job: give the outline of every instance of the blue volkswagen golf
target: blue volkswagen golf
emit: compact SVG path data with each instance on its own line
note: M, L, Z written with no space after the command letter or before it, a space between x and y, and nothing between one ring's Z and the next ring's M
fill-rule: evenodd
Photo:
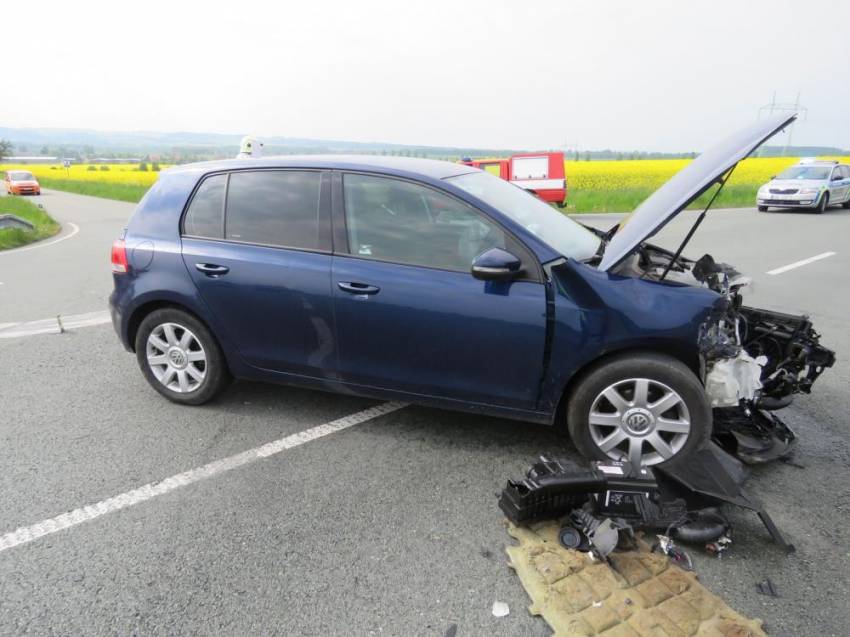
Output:
M111 253L115 289L109 301L116 330L153 388L172 401L196 406L220 395L232 377L284 383L544 423L566 423L577 448L587 456L651 465L684 456L718 432L715 422L723 409L758 412L787 404L792 394L806 390L831 359L806 319L743 307L740 292L747 279L707 255L696 262L644 241L791 119L786 117L756 123L698 158L633 212L628 220L605 233L590 230L506 181L465 165L409 158L321 156L228 160L182 166L165 171L140 203Z

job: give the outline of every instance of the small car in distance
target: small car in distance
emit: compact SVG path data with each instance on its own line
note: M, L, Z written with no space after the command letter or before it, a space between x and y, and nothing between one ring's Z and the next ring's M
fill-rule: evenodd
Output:
M32 173L28 171L14 170L10 170L5 173L4 182L6 193L10 195L40 195L41 191L40 184Z
M769 207L812 209L818 213L823 213L832 205L840 204L845 208L850 208L850 167L833 160L803 160L798 164L788 168L759 188L757 196L758 211L766 212Z

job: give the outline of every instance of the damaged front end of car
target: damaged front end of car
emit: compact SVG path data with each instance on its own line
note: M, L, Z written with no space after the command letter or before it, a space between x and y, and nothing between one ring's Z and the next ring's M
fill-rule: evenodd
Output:
M791 404L795 394L808 393L821 373L835 363L835 353L820 344L820 336L807 316L789 314L744 306L742 292L751 281L732 266L717 262L708 254L695 261L650 244L643 244L614 270L618 274L652 280L666 280L680 284L707 287L720 295L698 330L697 340L706 394L713 409L715 442L748 463L766 462L787 455L793 448L796 438L794 433L774 412Z
M704 370L704 384L714 415L714 439L745 462L752 463L769 461L786 455L792 450L796 438L792 430L773 412L791 404L795 393L810 393L814 382L824 370L835 363L835 353L820 344L820 337L807 316L787 314L744 306L740 290L749 282L728 265L716 263L708 254L694 264L692 272L697 279L721 294L713 310L700 327L698 341L699 350Z
M820 337L807 316L787 314L744 306L741 292L751 281L733 267L716 261L708 254L695 261L682 256L683 251L738 163L771 137L794 121L796 114L775 116L755 123L732 135L701 155L650 196L627 218L602 236L604 245L596 268L617 275L708 288L719 295L700 327L696 338L706 394L713 410L715 441L747 463L763 462L785 456L794 446L795 435L773 412L789 405L797 393L810 393L813 384L823 371L835 363L835 353L820 344ZM646 241L701 195L713 189L712 196L674 253Z

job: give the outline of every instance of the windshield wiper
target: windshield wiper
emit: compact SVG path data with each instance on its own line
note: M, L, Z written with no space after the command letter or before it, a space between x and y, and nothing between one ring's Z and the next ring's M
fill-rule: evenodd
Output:
M728 171L720 182L718 187L713 194L706 206L697 219L668 263L658 281L663 281L666 276L672 267L678 260L682 252L705 217L708 211L738 164L736 162Z

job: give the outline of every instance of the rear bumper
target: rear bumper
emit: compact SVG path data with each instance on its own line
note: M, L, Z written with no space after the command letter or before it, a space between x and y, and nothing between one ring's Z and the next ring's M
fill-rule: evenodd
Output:
M124 286L116 281L116 287L110 295L109 300L110 317L114 328L125 350L129 352L133 352L133 347L128 338L128 327L127 322L129 318L124 310L126 305L126 301L124 297L128 296L127 291L130 286Z

